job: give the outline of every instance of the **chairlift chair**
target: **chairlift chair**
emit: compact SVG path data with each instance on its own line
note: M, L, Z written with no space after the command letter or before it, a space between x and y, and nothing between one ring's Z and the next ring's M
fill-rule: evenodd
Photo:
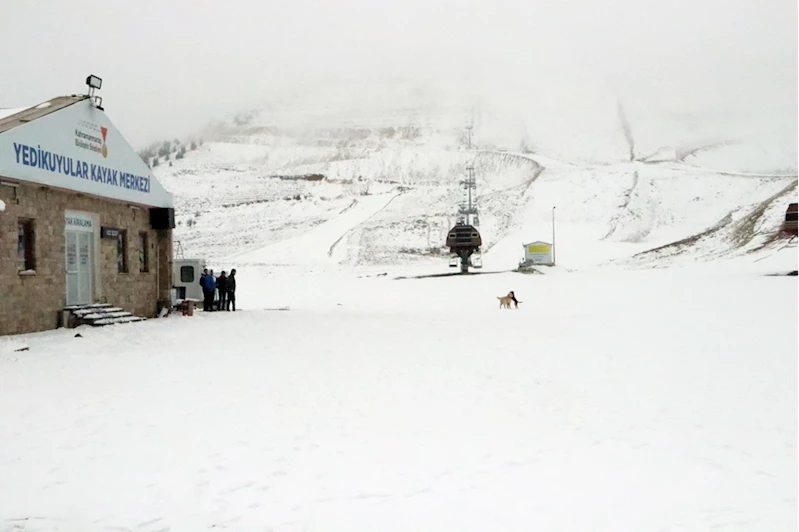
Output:
M460 259L456 254L455 256L454 254L450 256L449 261L449 267L457 267L460 261Z
M473 268L477 269L481 269L482 267L482 260L481 253L476 253L471 256L471 264Z

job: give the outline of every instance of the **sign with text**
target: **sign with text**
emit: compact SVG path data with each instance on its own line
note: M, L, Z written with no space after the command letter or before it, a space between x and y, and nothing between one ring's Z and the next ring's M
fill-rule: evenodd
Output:
M540 241L531 243L525 245L525 263L543 265L553 265L552 254L552 245L549 243Z
M73 211L67 211L65 214L65 226L68 231L94 232L94 222L92 214Z
M154 207L172 207L172 195L160 185L144 162L113 125L105 114L86 99L4 132L0 133L0 175L11 178Z
M101 227L101 238L115 239L119 237L120 231L118 228L108 227Z

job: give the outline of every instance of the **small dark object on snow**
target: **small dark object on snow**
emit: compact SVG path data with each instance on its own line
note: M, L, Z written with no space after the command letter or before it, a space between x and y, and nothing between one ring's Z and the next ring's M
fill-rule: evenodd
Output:
M798 230L799 208L799 204L795 203L790 203L787 209L783 223L781 227L781 231L790 235L797 235Z
M24 347L24 348L15 349L14 352L30 351L28 347Z
M514 302L515 306L515 308L518 308L519 303L522 303L522 301L518 301L516 298L514 290L509 293L510 294L513 302Z
M76 338L82 338L82 335L79 333L74 336Z

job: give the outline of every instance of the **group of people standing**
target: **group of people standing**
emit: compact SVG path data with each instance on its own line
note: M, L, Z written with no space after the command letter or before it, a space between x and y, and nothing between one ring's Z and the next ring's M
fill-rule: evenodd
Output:
M202 288L204 297L203 302L203 311L210 311L218 310L230 311L232 306L232 310L236 311L235 304L236 280L235 276L236 270L232 269L229 276L223 270L219 277L215 277L213 270L204 269L199 281L199 283ZM215 309L215 294L219 292L218 307Z

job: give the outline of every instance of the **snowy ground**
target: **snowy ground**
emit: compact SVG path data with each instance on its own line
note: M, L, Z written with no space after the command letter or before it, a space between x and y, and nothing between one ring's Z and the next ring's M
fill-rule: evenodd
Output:
M206 259L217 272L237 268L240 312L174 317L123 326L0 338L0 532L234 531L619 531L792 530L797 529L797 278L774 275L797 269L796 244L775 237L788 203L797 199L795 163L784 171L747 151L746 146L651 140L632 163L616 145L604 162L548 153L547 157L481 138L486 127L476 127L477 150L465 151L461 122L433 123L420 118L296 129L263 124L231 129L173 164L158 166L157 175L176 195L178 253ZM475 165L485 268L480 275L415 279L413 275L450 273L442 246L463 195L457 186L468 163ZM524 242L551 239L553 205L557 216L557 266L540 275L514 274ZM522 303L518 310L499 310L497 298L514 289Z
M614 269L559 275L500 274L430 279L395 280L398 270L307 272L274 268L241 271L240 312L176 317L104 329L63 330L8 339L31 350L0 349L0 531L339 531L706 531L762 531L797 529L797 278L765 276L751 268L625 271ZM496 297L514 289L522 303L519 310L498 310Z

